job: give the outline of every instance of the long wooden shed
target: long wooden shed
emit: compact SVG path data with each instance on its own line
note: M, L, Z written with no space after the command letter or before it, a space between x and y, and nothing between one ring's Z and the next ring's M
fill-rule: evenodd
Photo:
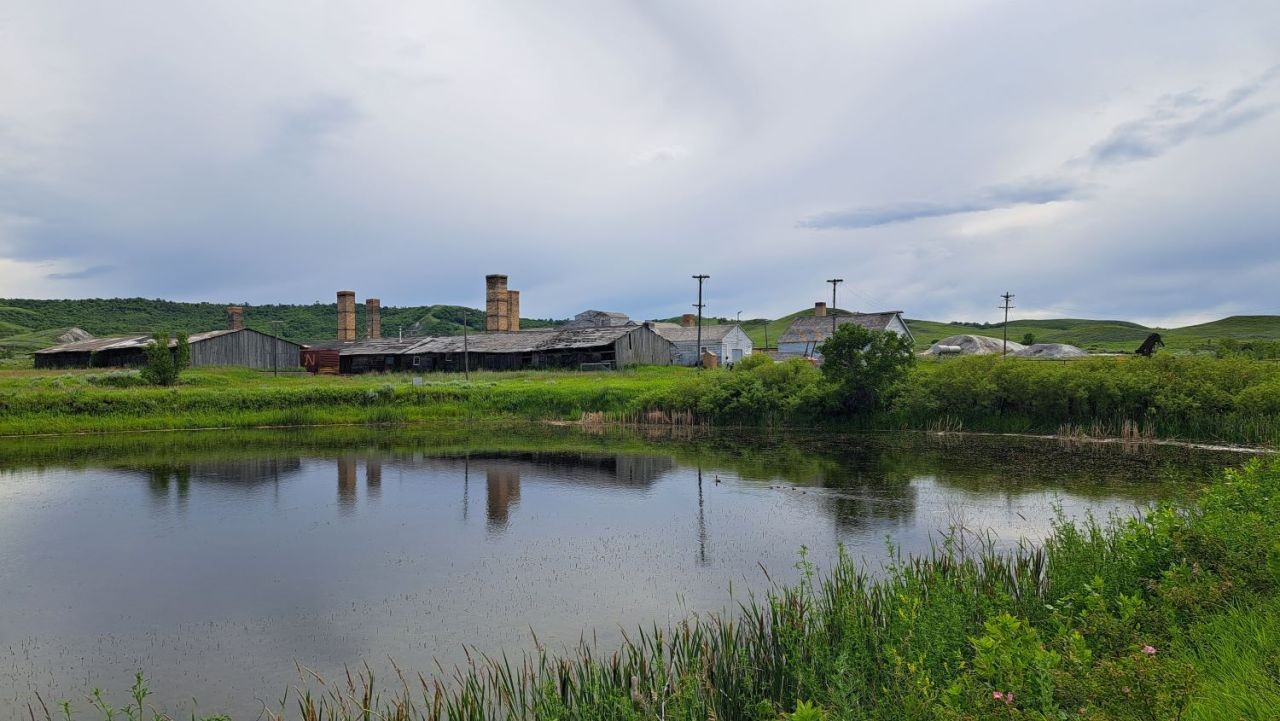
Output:
M191 367L222 366L237 366L261 369L291 369L299 367L300 344L247 328L210 331L189 336ZM135 367L145 364L145 348L153 341L150 334L129 335L78 341L36 351L34 355L34 366L40 368ZM176 340L170 339L169 348L176 348Z

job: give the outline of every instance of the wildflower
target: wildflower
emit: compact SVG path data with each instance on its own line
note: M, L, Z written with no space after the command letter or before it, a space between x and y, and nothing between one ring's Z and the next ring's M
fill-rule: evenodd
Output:
M1002 700L1003 696L1002 692L998 691L994 691L992 695L994 700Z
M1157 653L1157 649L1150 645L1146 645L1140 650L1145 654L1149 656L1153 656Z
M1014 693L1010 691L1005 694L1005 704L1009 706L1013 705L1014 699Z

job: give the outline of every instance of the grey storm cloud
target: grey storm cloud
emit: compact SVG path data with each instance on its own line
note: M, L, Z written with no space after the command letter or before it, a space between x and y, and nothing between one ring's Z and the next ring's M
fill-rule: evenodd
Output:
M1206 98L1198 91L1190 91L1162 98L1147 115L1116 127L1111 134L1090 149L1089 158L1096 165L1105 166L1155 158L1192 139L1225 133L1266 117L1280 108L1275 102L1249 104L1280 75L1280 66L1274 66L1253 81L1235 88L1217 100Z
M0 67L0 294L15 297L154 297L221 302L330 302L339 287L394 305L483 304L483 274L507 272L531 316L564 318L587 307L623 310L640 319L679 316L696 300L689 275L707 272L706 312L719 316L781 316L824 296L823 280L838 271L864 307L903 307L910 317L987 320L995 305L988 292L1017 277L1022 308L1069 307L1078 315L1180 317L1206 309L1268 310L1280 249L1264 242L1280 224L1280 207L1262 189L1280 186L1279 4L1272 0L1162 4L1158 24L1142 4L1023 4L816 2L799 14L773 3L581 0L537 4L431 0L391 3L332 0L311 13L249 0L219 2L7 0ZM1207 255L1220 282L1186 281L1196 292L1178 294L1172 280L1205 272ZM1159 286L1159 296L1126 289Z
M1038 205L1074 199L1080 196L1083 188L1073 180L1051 179L1019 182L990 187L971 198L952 202L913 202L843 211L820 213L800 222L801 227L813 229L849 229L868 228L923 219L994 210L1025 205Z

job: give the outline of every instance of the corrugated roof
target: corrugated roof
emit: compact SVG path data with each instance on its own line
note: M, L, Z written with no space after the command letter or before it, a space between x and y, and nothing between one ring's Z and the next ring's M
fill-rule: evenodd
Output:
M806 316L795 319L778 340L778 343L802 343L822 342L830 338L832 331L832 316ZM882 331L886 330L894 318L900 315L900 310L871 313L861 313L835 316L837 326L856 324L868 329Z
M662 326L654 328L657 333L669 341L674 342L698 341L698 327L685 327L677 325L673 327ZM703 341L717 342L722 340L739 326L735 324L704 325L701 330L701 337Z
M403 339L395 338L370 339L349 343L340 343L336 345L325 344L328 349L337 349L341 355L391 355L398 354L424 339L416 337Z
M106 350L142 349L152 342L152 334L141 333L130 335L91 339L58 345L36 351L36 354L47 354L85 352L98 352ZM262 335L271 335L248 329L233 330L229 328L192 334L188 338L188 343L193 344L213 338L243 331L258 333ZM171 338L168 345L172 348L177 346L176 338Z
M608 345L640 327L634 326L535 329L526 331L486 332L471 334L466 340L466 351L474 353L521 353L552 350L590 348ZM459 336L425 338L401 352L407 355L414 355L426 353L460 353L464 351L464 336Z

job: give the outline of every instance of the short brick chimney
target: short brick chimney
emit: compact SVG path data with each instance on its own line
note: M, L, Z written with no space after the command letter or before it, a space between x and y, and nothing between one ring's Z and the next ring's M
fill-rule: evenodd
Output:
M230 330L243 330L243 307L234 305L227 308L228 320Z
M825 317L827 314L827 304L824 302L816 302L814 308L814 317Z
M681 326L687 328L696 326L696 315L691 313L686 313L681 316Z
M344 290L337 293L337 339L341 342L347 343L356 341L355 291Z

